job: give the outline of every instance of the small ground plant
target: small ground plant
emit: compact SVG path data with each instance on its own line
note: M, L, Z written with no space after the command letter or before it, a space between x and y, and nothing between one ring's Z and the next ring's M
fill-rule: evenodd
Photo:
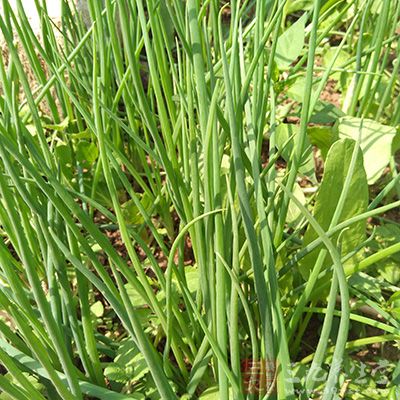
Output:
M105 399L325 399L400 399L400 235L398 162L400 114L400 0L248 0L88 1L85 13L71 2L62 0L62 19L57 24L48 17L45 1L34 1L41 19L41 33L33 32L21 0L12 8L8 0L2 0L0 81L0 399Z

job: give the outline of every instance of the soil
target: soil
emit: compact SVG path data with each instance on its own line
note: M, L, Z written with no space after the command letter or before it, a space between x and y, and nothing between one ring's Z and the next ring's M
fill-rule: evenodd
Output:
M332 79L328 80L325 88L321 94L320 97L321 100L332 104L336 107L340 109L341 107L341 93L338 92L336 80Z
M302 338L300 347L299 352L295 361L299 361L311 354L315 352L320 337L321 321L315 313L311 318L309 322L306 330Z

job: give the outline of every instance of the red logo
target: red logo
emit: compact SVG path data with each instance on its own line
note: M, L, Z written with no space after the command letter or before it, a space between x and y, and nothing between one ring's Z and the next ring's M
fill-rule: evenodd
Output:
M274 382L276 366L274 361L270 361L262 359L259 360L245 359L241 363L242 380L243 386L243 390L245 394L259 394L264 395L268 392L272 392L276 389L273 387Z

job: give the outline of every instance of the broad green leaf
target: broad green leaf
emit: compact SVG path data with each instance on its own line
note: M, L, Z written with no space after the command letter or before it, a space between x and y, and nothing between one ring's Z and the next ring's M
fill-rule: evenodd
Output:
M101 301L96 301L90 308L91 312L97 317L99 318L103 316L104 314L104 306Z
M400 319L400 308L398 307L394 308L392 308L391 311L392 315L396 318Z
M197 267L195 266L186 266L184 270L186 279L187 287L190 293L194 294L197 290L199 285L199 271ZM176 277L174 275L173 281L175 281L177 288L179 288L178 282ZM179 292L181 290L177 289Z
M290 159L293 148L293 143L297 134L298 134L299 128L296 124L286 124L282 123L277 126L275 131L276 143L277 148L281 151L281 157L287 161ZM290 137L291 141L284 147L284 143L285 144Z
M398 151L400 150L400 125L397 129L397 133L392 143L392 154L394 154Z
M313 211L314 217L324 230L328 230L339 200L346 178L350 164L355 143L352 139L342 139L334 143L328 153L325 165L325 169L322 181L316 199ZM361 213L365 212L368 204L368 186L361 152L359 152L356 162L354 173L351 179L347 198L341 214L339 220L341 222ZM348 229L341 234L341 245L342 255L352 251L365 239L366 225L366 221L361 221L354 224L350 225ZM320 246L306 256L301 261L299 266L301 274L306 279L314 266L322 246ZM306 231L303 241L304 247L315 240L318 236L314 229L309 225ZM324 266L332 265L331 257L326 255ZM331 239L337 240L338 234ZM348 263L355 262L352 258Z
M292 82L286 91L286 95L290 97L292 99L299 103L302 103L305 90L306 82L305 76L300 76L293 82ZM313 96L315 93L316 89L316 85L313 85L312 90Z
M376 14L380 13L382 8L383 2L383 0L375 0L372 4L371 8L371 12Z
M400 271L399 264L394 261L390 259L386 259L384 260L383 260L378 264L377 269L380 274L385 280L394 285L397 285L400 281Z
M158 326L159 322L158 318L154 315L151 308L130 283L124 284L128 295L137 316L144 326L148 326L151 321L153 326ZM162 302L165 298L165 291L160 290L157 294L157 299L162 305ZM175 286L173 285L172 295L178 299ZM148 278L150 285L151 283L150 277Z
M300 18L281 34L278 39L276 51L276 56L275 60L279 69L284 69L288 67L298 58L301 53L304 46L305 29L305 25L307 18L307 14L302 14L304 15Z
M73 177L73 173L72 158L71 148L65 144L61 144L55 147L55 154L57 158L60 169L65 178L69 181L71 181Z
M220 399L219 390L218 386L212 386L214 387L210 387L207 389L200 395L199 400L218 400ZM230 395L232 395L232 392L230 388Z
M388 304L390 304L390 310L392 314L393 314L395 318L400 318L400 291L396 291L390 298L389 297Z
M400 227L396 224L392 224L388 223L388 224L381 225L376 227L376 232L375 239L370 245L371 249L376 252L382 249L384 249L397 243L400 241ZM400 253L395 253L389 257L398 263L400 263Z
M122 383L126 383L130 381L140 381L149 371L149 369L143 355L139 350L133 340L127 339L122 342L113 363L111 363L106 367L104 372L107 377L111 380Z
M144 219L139 209L132 199L122 204L122 212L124 216L126 223L130 225L139 225L143 223ZM137 195L141 204L145 211L150 211L152 205L152 201L146 193L142 194L138 193Z
M76 151L76 157L83 167L89 167L97 160L99 153L97 146L93 143L83 140L78 143Z
M104 371L104 374L109 380L121 383L125 383L130 380L129 379L129 375L128 368L126 368L117 363L112 363L112 364L106 367ZM133 372L133 367L132 370Z
M292 200L290 200L289 203L287 216L286 221L289 225L293 227L298 223L300 218L302 214L300 210ZM302 189L299 184L295 181L293 188L293 193L295 197L299 200L301 204L306 205L306 199ZM282 182L284 174L278 172L278 176L276 177L276 181L280 183ZM278 206L278 199L276 199L276 206Z
M376 253L397 243L400 241L400 226L393 224L384 224L376 227L375 233L376 231L375 240L370 245L371 250ZM388 257L383 259L376 263L376 270L384 279L393 285L400 283L400 271L399 267L400 259L400 253L396 253Z
M334 63L333 68L333 69L340 68L348 62L348 61L351 57L349 53L342 49L343 50L340 50L338 55ZM329 47L326 51L324 55L323 62L323 66L328 67L335 55L338 49L338 47L333 46L335 47ZM341 72L335 72L330 75L331 80L332 79L339 79L340 77Z
M8 394L4 392L0 394L0 400L16 400Z
M230 158L227 154L223 154L221 164L221 172L224 176L225 175L229 174L231 165Z
M35 137L37 136L37 129L35 125L33 124L28 124L26 125L25 126L25 127L30 134Z
M44 124L43 127L49 130L52 130L61 132L66 130L70 124L69 117L66 117L63 121L58 124Z
M295 136L299 133L299 126L292 124L279 124L276 129L276 144L278 149L282 151L281 155L284 160L288 162L292 159L292 154L295 140ZM313 154L311 144L306 137L305 148L302 159L300 168L299 169L299 173L310 178L311 180L315 181L315 168ZM289 137L293 139L284 147L284 144L288 141Z
M148 306L145 301L142 297L135 289L132 284L128 283L125 286L125 291L126 289L129 298L133 307L136 309L146 307Z
M213 386L215 387L211 387L205 390L199 398L199 400L218 400L219 398L219 390L217 386Z
M382 304L386 301L383 298L379 281L375 278L368 275L360 272L361 273L356 273L349 278L349 284L356 289L368 296L373 298Z
M67 134L73 139L90 139L92 136L92 132L88 129L84 129L86 130L77 133L73 133Z
M329 126L312 126L306 129L311 143L320 149L321 153L323 159L326 159L327 154L332 144L335 142L336 138L335 130Z
M397 291L389 298L388 303L394 305L392 306L400 307L400 291Z
M43 393L44 391L44 385L38 382L38 380L33 376L32 375L25 372L22 372L22 373L26 379L30 382L37 391ZM8 380L11 384L21 389L25 389L24 388L18 380L9 373L4 374L4 378ZM15 398L4 392L0 392L0 400L15 400Z
M144 384L144 390L142 390L145 394L145 396L146 400L158 400L160 399L160 395L157 389L153 379L151 375L149 373L146 377ZM178 392L178 389L176 385L173 381L169 380L168 381L175 392Z
M199 276L199 271L197 266L185 266L184 271L186 280L187 288L193 296L196 292L200 283ZM171 295L175 302L179 302L182 295L182 291L181 291L177 276L173 274L172 281ZM160 302L164 302L166 294L165 291L160 290L157 294L157 298Z
M94 198L97 201L104 206L111 208L113 206L108 187L104 179L101 179L98 183L96 187L96 190ZM91 175L87 177L89 178L84 181L85 185L86 183L85 190L89 194L92 188L91 186L93 182Z
M138 351L137 352L130 362L133 365L134 369L131 379L135 381L139 381L149 372L149 368L143 354ZM122 359L120 362L124 362Z
M313 4L313 0L289 0L286 5L287 9L287 13L290 14L297 11L304 10L308 10L312 8Z
M317 124L333 124L337 122L338 118L345 116L344 112L331 103L319 100L317 101L310 119L310 123Z
M348 137L357 140L362 122L361 141L360 145L363 152L364 160L364 165L368 180L368 184L372 184L376 182L382 174L389 162L392 149L392 143L396 135L396 130L394 127L383 125L372 120L366 119L362 120L354 117L344 117L339 119L338 129L340 138Z
M298 224L299 219L302 215L301 211L297 207L292 200L290 200L288 210L286 221L289 225L296 225L297 222ZM293 187L293 193L296 198L304 205L306 204L306 199L304 194L299 184L295 183Z

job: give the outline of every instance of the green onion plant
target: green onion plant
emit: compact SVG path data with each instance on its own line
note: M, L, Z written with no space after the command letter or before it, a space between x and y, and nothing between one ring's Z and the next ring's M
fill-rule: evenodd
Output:
M398 290L397 282L385 283L382 300L364 293L356 284L372 268L400 251L398 242L374 250L367 222L399 207L395 151L400 119L399 40L400 1L357 0L267 0L223 1L87 0L88 19L73 3L63 0L60 24L49 19L45 1L34 0L41 23L41 32L33 32L21 0L13 8L8 0L1 0L0 31L5 52L0 59L0 341L0 391L14 399L260 399L335 398L342 388L344 363L354 349L377 342L399 341L400 324L385 301ZM369 169L365 129L391 140L384 184L368 199ZM321 330L312 351L298 357L314 320L320 321ZM381 335L348 338L353 323L380 328ZM335 78L342 104L323 103L321 95ZM246 380L248 361L259 366L267 375L254 384ZM384 319L366 317L350 307L353 296ZM316 179L313 145L326 167L322 180ZM359 121L352 138L341 136L348 119ZM338 190L338 198L323 197L329 182ZM360 240L349 240L356 230L361 230ZM388 384L387 390L395 397L395 384ZM327 375L323 382L314 378L323 372ZM382 132L370 122L388 128ZM305 171L311 156L311 171ZM317 194L310 196L305 187Z

